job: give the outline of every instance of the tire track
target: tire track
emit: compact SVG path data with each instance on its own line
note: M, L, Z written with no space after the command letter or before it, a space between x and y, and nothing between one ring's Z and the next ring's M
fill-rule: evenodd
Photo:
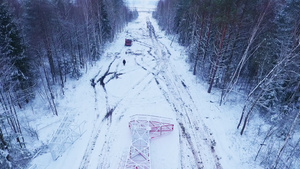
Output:
M198 121L194 114L193 110L196 110L197 115L200 113L190 93L182 79L178 77L177 73L175 73L174 68L168 64L171 53L164 44L158 41L154 32L154 29L150 29L151 22L149 20L147 23L149 30L153 32L148 34L155 35L155 39L153 39L153 43L157 43L156 47L161 56L155 57L165 71L164 71L159 75L165 83L167 89L163 89L163 88L156 77L157 84L162 91L166 99L177 114L177 120L180 127L182 133L185 137L191 148L192 153L194 157L197 168L203 168L207 167L210 168L212 167L205 166L202 158L200 154L200 150L205 150L206 153L210 151L214 164L214 168L219 169L223 169L219 161L219 158L216 153L214 148L215 146L215 140L211 137L212 134L202 120ZM187 95L189 99L188 103L192 103L192 105L187 105L183 99L182 95ZM168 73L170 74L172 78L168 77ZM202 133L204 136L200 135L196 133ZM172 98L167 94L172 94ZM189 128L185 128L185 126L189 126ZM209 164L209 160L208 162L205 164ZM205 147L202 145L206 145Z
M177 102L180 100L178 95L177 97L175 94L175 91L170 84L167 88L168 91L166 91L158 80L156 79L157 84L159 88L162 92L166 100L172 108L176 114L177 117L176 120L181 130L180 130L183 137L184 138L185 138L190 148L190 150L194 158L194 162L192 162L196 165L194 168L202 169L203 167L203 161L201 156L200 153L197 152L193 141L191 140L195 140L198 138L195 138L195 134L190 134L191 130L190 132L187 127L186 129L184 124L189 124L191 123L191 119L190 121L189 116L186 116L187 113L183 106L183 104ZM170 97L170 93L173 93L172 97L171 95ZM168 80L166 79L163 81L165 82ZM184 112L184 114L181 113Z
M195 167L199 169L203 168L203 164L202 159L199 152L197 152L193 142L192 140L195 136L195 134L194 133L192 137L189 133L191 131L187 131L183 124L190 123L190 119L188 119L187 118L188 121L183 122L182 119L186 119L181 116L184 116L180 112L180 110L185 111L185 114L187 114L186 110L184 107L184 102L181 98L176 95L176 90L172 87L174 86L168 83L172 82L170 78L166 78L166 74L165 72L167 69L170 56L170 52L169 51L165 52L166 47L164 46L163 45L164 49L160 46L160 42L157 40L156 35L154 31L154 29L150 21L148 19L147 24L147 26L149 30L149 34L152 39L153 46L154 46L157 52L155 53L159 56L153 56L156 61L159 68L161 74L156 74L152 73L155 75L155 80L157 84L159 89L162 91L163 95L172 108L176 113L177 119L176 119L180 127L181 134L186 140L190 148L190 150L194 158L194 162L190 162L195 164L194 169ZM160 78L166 85L168 91L165 90L162 85L159 81ZM183 148L181 143L180 145L181 146L180 150L182 153ZM181 154L181 162L183 157ZM173 95L169 96L171 92ZM189 116L185 116L187 117L189 118ZM181 165L183 165L182 162ZM180 107L177 106L179 105Z
M92 133L92 136L89 141L83 157L81 163L79 167L79 169L87 169L89 165L90 161L90 159L92 152L93 152L96 145L96 142L98 138L102 128L102 123L100 123L98 127L94 127L96 126L94 125Z
M103 123L102 122L99 118L98 115L96 120L94 120L93 129L89 140L80 164L79 169L87 169L90 163L91 157L92 154L95 148L96 144L98 138L101 133ZM107 74L109 71L110 67L114 61L118 58L120 53L121 53L124 48L122 48L118 54L118 52L113 55L115 55L112 62L110 64L107 71L105 73ZM103 68L100 68L96 75L91 79L95 79L94 80L99 76L102 69ZM102 77L95 83L101 82L100 81ZM105 91L105 87L103 85L103 87ZM103 83L104 79L104 77L102 80ZM95 102L96 100L96 96L95 97ZM96 94L96 90L95 93Z
M198 107L194 101L191 94L189 90L183 81L178 74L177 72L176 74L176 69L171 65L170 64L171 73L174 78L176 82L180 81L182 83L181 86L178 82L173 84L177 86L178 93L181 93L187 95L187 97L189 100L188 102L193 104L189 105L189 109L194 110L196 110L197 113L200 118L199 117L195 117L195 113L189 113L185 115L190 116L190 119L192 119L191 124L196 127L196 130L203 134L203 136L199 136L197 137L201 140L204 140L204 144L205 144L207 149L208 147L211 154L213 160L214 158L215 168L218 169L222 169L222 167L219 160L220 160L220 158L217 154L215 150L216 144L215 140L214 140L212 132L210 130L205 124L202 119L201 114L198 108Z

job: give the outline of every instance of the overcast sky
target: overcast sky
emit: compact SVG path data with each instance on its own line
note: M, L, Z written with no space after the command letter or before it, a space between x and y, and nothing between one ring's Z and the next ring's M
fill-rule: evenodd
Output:
M124 0L124 2L127 2L128 6L131 7L135 7L140 8L138 7L147 8L156 8L156 5L159 0Z

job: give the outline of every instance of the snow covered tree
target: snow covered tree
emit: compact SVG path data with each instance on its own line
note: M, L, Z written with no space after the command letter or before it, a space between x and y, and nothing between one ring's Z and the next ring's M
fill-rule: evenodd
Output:
M278 126L285 126L287 129L293 121L299 109L299 98L300 94L299 83L300 65L299 60L299 30L300 20L298 14L300 10L300 0L281 1L273 0L262 1L258 0L251 1L243 0L200 0L196 1L192 0L187 1L175 0L160 0L153 16L158 20L159 24L163 29L167 29L167 19L165 12L171 9L176 12L172 16L174 25L171 32L175 33L178 38L179 43L188 47L189 59L194 75L201 77L204 81L208 82L208 92L211 92L213 87L221 88L220 105L225 104L228 96L232 91L244 93L246 102L241 116L241 120L238 126L241 130L242 135L245 131L246 127L253 112L258 112L265 118L266 122ZM280 163L278 168L282 168L284 164ZM273 116L277 117L275 122ZM298 143L293 143L296 147ZM293 159L294 155L289 158ZM294 146L294 151L297 150ZM295 127L296 130L300 128Z
M20 107L23 103L27 102L27 99L24 91L31 87L31 76L30 63L28 58L24 53L25 48L21 41L21 36L19 32L15 23L13 22L12 17L8 10L8 6L1 0L0 9L0 21L1 25L0 30L0 77L0 91L1 115L1 129L9 127L6 134L7 136L11 135L18 143L21 147L25 147L24 138L23 140L22 132L19 121L16 111L16 106ZM2 141L3 145L4 143L3 139ZM3 136L2 130L1 135ZM7 120L7 123L4 122Z
M5 151L0 148L0 165L1 163L0 169L8 169L12 168L10 161L8 161L7 157L10 155ZM1 134L0 132L0 136L1 138Z
M1 0L0 13L0 23L1 21L0 35L1 57L6 58L7 62L11 63L13 67L12 71L10 75L12 80L8 83L13 83L13 89L18 99L19 106L27 100L26 91L33 85L32 72L30 69L30 65L31 63L29 57L25 53L25 45L23 44L21 35L16 25L13 21L13 16L9 13L7 4L6 4Z
M56 23L53 21L55 20L54 16L54 9L52 5L51 5L49 1L35 0L28 0L26 4L26 33L29 41L30 47L34 51L39 53L33 55L41 55L42 57L47 59L49 68L51 73L52 82L56 81L57 70L56 63L53 50L53 41L54 27Z

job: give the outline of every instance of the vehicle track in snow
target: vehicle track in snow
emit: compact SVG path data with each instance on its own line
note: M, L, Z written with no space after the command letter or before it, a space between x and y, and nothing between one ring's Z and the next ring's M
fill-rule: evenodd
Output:
M151 22L148 19L147 26L149 30L149 34L152 39L153 44L156 48L157 52L156 51L157 57L153 57L158 60L157 61L163 71L159 75L157 74L156 80L157 84L161 90L166 99L177 115L177 121L181 129L181 133L184 137L189 145L195 161L197 168L210 168L223 169L219 161L219 158L215 151L215 141L213 138L212 134L208 128L203 122L199 117L194 116L201 113L198 109L186 85L182 79L178 75L175 68L169 63L169 59L171 54L167 48L164 44L158 41L156 34ZM201 152L203 150L212 157L201 157ZM213 159L214 166L210 166L210 158ZM188 98L190 100L184 100L181 98ZM182 95L188 96L186 97L182 97ZM165 87L164 88L163 83L165 83ZM187 103L193 103L188 105Z
M150 84L154 82L155 78L153 74L151 74L153 73L148 71L144 76L136 81L136 83L132 84L130 89L127 90L123 96L114 96L110 94L109 90L106 91L106 98L107 104L110 104L110 107L114 107L114 109L117 109L121 103L125 100L129 98L135 98L139 96ZM113 124L108 124L110 125L104 135L102 134L103 143L99 152L97 169L98 168L111 168L111 163L110 165L108 157L105 153L108 153L110 149L113 145L114 135L113 137L110 133L114 128L113 129ZM139 60L143 63L140 53L135 53L135 51L127 50L126 53L131 55L134 56L134 59L137 65L139 65ZM127 111L125 109L118 114L115 114L114 117L116 119L120 119L123 115L123 113ZM112 97L117 97L118 101L112 105L112 103L108 100ZM146 46L145 43L139 43L144 46L145 46L150 49L146 52L151 54L152 50L151 52L152 47L150 46ZM156 63L153 64L155 65L147 65L147 67L156 67ZM114 71L113 69L114 72L119 72L118 67L117 65ZM132 100L128 103L134 102L134 100ZM142 69L147 70L145 67ZM140 65L142 68L143 66ZM124 108L123 106L121 109ZM111 120L110 123L112 122Z
M170 58L171 54L167 47L161 42L158 39L150 19L147 22L148 31L143 31L149 35L139 35L142 37L151 38L152 45L144 42L143 39L137 39L134 41L147 49L147 54L129 50L125 51L129 55L134 56L135 63L147 72L143 77L139 79L121 96L114 96L107 89L106 96L107 107L111 108L118 109L124 100L131 98L138 97L150 84L155 82L162 93L165 99L176 114L176 120L180 129L179 135L181 162L181 168L210 168L223 169L219 162L219 158L215 150L215 143L212 135L210 131L205 125L201 119L199 110L184 80L178 74L175 69L170 63ZM106 155L110 150L114 143L114 136L110 134L115 129L113 124L107 120L101 120L99 116L99 123L94 122L94 127L79 169L88 169L92 153L98 153L97 160L98 161L97 168L111 168L109 156ZM121 119L126 110L122 110L117 112L119 113L114 115L114 119ZM117 98L118 101L113 103L109 99L113 97ZM182 163L187 157L190 162L189 164ZM118 65L111 71L119 72ZM204 156L204 155L210 154L209 158ZM190 100L183 100L183 98L187 98ZM131 72L121 72L125 74ZM121 109L126 109L126 107L121 107ZM97 76L102 73L98 72ZM131 100L130 104L135 100ZM101 141L97 140L101 137ZM120 53L125 50L122 49ZM96 147L98 150L94 151ZM188 157L190 154L192 158ZM106 130L100 130L104 128ZM107 127L103 126L110 125Z
M121 104L124 99L138 97L146 87L150 85L154 79L152 76L151 77L149 72L147 75L142 78L136 83L133 86L133 87L128 90L124 96L120 97L119 96L119 101L115 104L115 108L117 109L119 104ZM106 154L110 149L113 144L114 136L107 133L114 133L110 131L113 129L110 127L109 127L105 135L104 140L105 140L103 145L102 145L100 153L98 159L99 163L98 164L97 169L110 168L111 168L108 157ZM118 114L113 116L115 119L119 119L123 116L126 111L125 109ZM110 124L111 127L114 124ZM130 101L133 102L134 102L134 100ZM112 96L107 96L110 97Z
M80 164L79 169L85 169L89 168L90 163L92 154L94 153L95 147L98 139L101 134L103 135L103 131L102 131L104 127L103 126L104 124L99 115L97 115L97 117L93 122L93 128L86 148ZM103 69L102 66L97 73L92 79L93 79L93 81L97 80L95 86L98 82L103 83L99 80L105 75L101 74ZM110 71L110 67L116 59L120 59L119 58L120 53L125 49L123 48L120 50L121 51L114 54L114 58L112 62L111 62L109 66L105 71L107 72L103 73L106 74ZM106 105L106 109L109 109L109 105L107 93L105 90L105 87L103 86L104 91L105 91ZM97 93L95 88L94 86L95 94L95 102L97 102ZM109 130L104 134L106 135ZM96 103L95 108L96 109L97 108ZM104 79L101 80L104 81Z
M165 72L168 66L167 64L169 61L170 53L164 45L158 41L154 32L155 31L149 19L147 19L147 26L149 33L149 38L151 38L152 44L151 48L148 43L145 47L149 47L148 54L154 59L155 65L151 65L139 59L135 59L138 66L139 66L146 71L152 74L154 77L159 89L162 91L163 95L172 108L177 114L177 120L182 132L180 134L180 139L181 145L180 143L181 149L180 147L181 154L185 154L181 152L185 149L181 146L184 144L187 144L191 151L191 153L194 157L194 162L190 160L190 165L194 163L195 165L190 166L190 168L203 168L200 153L195 151L198 148L195 148L191 137L189 133L185 128L183 124L190 123L190 119L188 122L182 122L181 118L178 118L179 115L184 115L179 111L183 111L183 108L178 108L177 105L184 106L184 101L179 97L174 96L174 93L177 93L173 87L173 86L166 82L170 82L170 78L166 78ZM162 86L164 83L167 84L169 90L167 92ZM181 168L189 168L183 162L181 162ZM174 103L173 99L178 100L182 101L178 103ZM161 73L164 75L159 75ZM169 95L172 93L173 95ZM163 47L159 46L162 45ZM145 43L140 43L143 44Z
M177 118L178 126L180 126L180 139L181 145L180 143L181 149L180 147L181 155L181 164L182 168L187 168L187 164L183 164L183 148L183 144L187 144L187 147L189 147L194 158L194 162L190 160L190 164L192 168L203 168L200 153L195 152L196 148L194 147L194 143L192 142L191 137L189 133L185 128L183 124L186 123L182 121L182 118L178 118L178 117L183 115L183 114L179 112L183 110L183 108L180 108L176 105L178 105L182 106L184 102L180 99L182 98L176 96L176 92L177 93L173 87L174 86L170 84L170 79L166 77L165 72L167 69L170 56L170 52L162 49L166 49L166 47L163 48L159 45L161 44L157 39L154 28L148 17L147 22L147 26L149 33L149 35L152 41L153 46L155 46L155 55L157 56L153 56L160 70L162 70L160 76L158 74L152 73L155 75L155 79L159 89L161 90L165 98L172 108L176 113ZM174 103L175 101L173 100L181 100L181 102L179 103ZM166 84L166 88L163 87L163 84ZM148 70L151 71L151 69ZM172 93L172 95L169 94Z
M93 152L96 144L96 142L98 138L102 128L102 124L101 122L99 123L94 123L94 125L92 133L87 146L83 157L80 164L79 169L87 169L89 165L92 152ZM100 121L99 118L98 120Z

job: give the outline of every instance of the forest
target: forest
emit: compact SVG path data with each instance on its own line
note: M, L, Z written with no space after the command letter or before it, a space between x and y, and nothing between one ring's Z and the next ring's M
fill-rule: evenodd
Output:
M18 110L21 109L34 99L37 94L43 96L51 108L50 112L54 115L59 115L56 106L54 90L58 90L64 95L64 85L68 79L77 79L99 60L106 43L113 41L116 34L123 30L124 26L138 16L137 11L132 11L127 8L122 0L77 0L73 1L59 0L27 0L23 1L15 0L0 0L0 81L0 158L1 168L10 168L6 160L13 162L11 168L16 168L12 159L25 159L17 162L20 164L27 162L29 153L26 148L18 115ZM34 137L34 130L31 132Z
M269 131L262 136L265 140L261 146L268 146L268 150L260 161L263 168L292 168L294 160L299 160L300 152L300 141L299 137L300 127L300 36L300 0L160 0L153 15L166 34L186 48L189 56L187 59L190 64L191 73L208 84L207 92L220 91L219 104L221 106L237 98L243 100L244 106L237 127L242 138L247 131L247 127L255 113L259 115L270 127ZM53 115L59 115L56 106L54 91L64 94L64 86L68 79L79 79L83 72L87 72L101 57L107 43L113 41L116 35L123 30L127 23L137 18L139 12L129 10L122 0L75 0L71 1L61 0L0 0L0 109L0 168L9 168L7 161L14 159L24 159L18 163L26 164L29 159L18 114L18 110L23 108L39 94L46 100ZM30 131L33 138L36 132Z
M244 106L237 128L242 136L255 113L264 119L265 123L271 126L268 133L266 133L264 145L268 145L269 151L261 164L266 168L289 168L294 165L291 159L299 157L300 149L299 145L300 117L299 105L300 97L300 0L294 0L171 0L160 0L153 17L157 19L161 28L175 40L187 48L191 70L194 75L208 84L207 92L211 93L214 89L220 91L219 102L220 106L231 100L233 96L243 100ZM273 145L280 141L284 142L277 147Z

